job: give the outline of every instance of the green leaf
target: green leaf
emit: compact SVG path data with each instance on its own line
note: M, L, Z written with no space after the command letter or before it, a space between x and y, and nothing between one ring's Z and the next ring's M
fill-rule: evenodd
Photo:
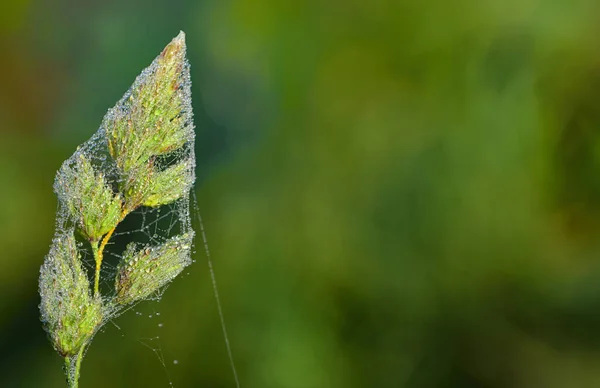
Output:
M194 138L191 103L191 95L189 77L189 66L185 57L185 36L182 32L169 44L146 70L138 77L130 90L105 117L103 123L106 133L110 155L114 158L119 169L126 175L146 164L153 156L162 155L176 150Z
M161 172L155 173L148 186L143 204L144 206L155 207L173 202L181 198L188 193L194 182L194 161L190 159L170 167Z
M75 355L80 349L93 335L102 321L102 305L100 299L91 297L89 281L83 269L72 229L64 234L59 236L54 239L49 253L40 271L41 319L54 347L64 357Z
M61 202L65 204L82 234L91 241L96 241L117 225L120 219L122 202L119 194L115 195L107 183L102 172L96 172L88 159L83 153L78 153L72 158L65 162L59 171L55 183L55 190Z
M193 234L188 233L180 236L176 236L157 246L146 246L141 248L135 243L130 243L123 254L123 258L119 265L115 281L115 287L116 293L115 302L122 305L132 303L147 298L173 279L191 262L190 253Z

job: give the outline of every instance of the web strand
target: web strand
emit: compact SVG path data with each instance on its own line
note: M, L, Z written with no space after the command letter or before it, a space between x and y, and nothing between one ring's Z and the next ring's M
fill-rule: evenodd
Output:
M213 268L211 255L201 215L199 210L198 203L195 192L192 189L192 193L195 207L195 214L198 220L200 228L200 234L201 234L205 252L207 259L209 271L211 278L213 290L217 306L218 313L226 347L229 360L236 386L236 388L240 388L240 384L235 365L226 326L219 295L216 279L215 272Z

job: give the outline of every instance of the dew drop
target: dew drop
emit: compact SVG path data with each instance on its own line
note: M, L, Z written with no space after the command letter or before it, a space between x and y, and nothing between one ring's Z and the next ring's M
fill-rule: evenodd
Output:
M178 360L173 360L173 364L177 365L179 362Z
M164 327L163 326L163 323L159 323L158 326L160 328Z

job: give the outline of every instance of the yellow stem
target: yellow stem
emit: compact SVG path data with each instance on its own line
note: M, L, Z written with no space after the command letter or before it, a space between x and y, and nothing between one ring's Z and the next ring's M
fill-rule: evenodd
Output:
M99 287L100 273L104 250L108 242L116 229L116 226L107 233L101 241L98 248L98 242L92 242L92 249L94 254L96 265L95 273L94 290L94 296L99 296ZM124 209L117 224L117 225L124 219L127 213Z

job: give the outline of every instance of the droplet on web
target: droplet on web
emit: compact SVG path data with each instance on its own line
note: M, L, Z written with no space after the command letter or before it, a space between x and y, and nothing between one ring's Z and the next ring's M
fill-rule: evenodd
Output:
M178 360L173 360L173 364L177 365L179 362Z

